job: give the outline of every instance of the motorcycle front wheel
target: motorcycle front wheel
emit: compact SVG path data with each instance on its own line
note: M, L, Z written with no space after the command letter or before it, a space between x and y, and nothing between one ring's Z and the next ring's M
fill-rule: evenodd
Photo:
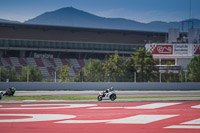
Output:
M113 101L118 97L114 94L112 94L110 97L111 100Z

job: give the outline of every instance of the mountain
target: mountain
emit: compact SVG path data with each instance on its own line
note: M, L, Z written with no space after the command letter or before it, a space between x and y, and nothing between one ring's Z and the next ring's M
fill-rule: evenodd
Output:
M181 28L182 22L168 22L170 23L159 21L154 21L150 23L142 23L135 21L127 19L119 18L109 18L101 17L76 9L72 7L65 7L51 12L47 12L27 21L25 21L25 23L29 24L33 24L54 25L58 25L67 26L80 27L97 28L114 29L133 30L146 31L150 31L167 32L169 28ZM200 20L198 19L194 19L194 27L199 28L200 28ZM184 31L188 29L186 22L187 20L184 21Z
M7 23L21 23L17 21L8 20L4 19L0 19L0 22Z
M137 22L135 21L119 18L106 18L97 16L80 10L78 10L72 7L67 7L54 11L45 13L27 21L24 22L30 24L35 24L54 25L59 25L68 26L81 27L100 28L121 29L127 29L128 27L135 28L142 26L142 23Z
M65 26L82 27L93 28L114 29L133 30L146 31L150 31L167 32L169 28L180 28L184 30L182 31L186 31L188 28L188 21L192 22L191 20L186 20L178 22L168 22L170 23L159 21L155 21L148 23L142 23L135 21L127 19L119 18L108 18L97 16L81 10L76 9L72 7L66 7L53 11L44 13L32 19L30 19L24 22L26 24L32 24L53 25ZM193 19L193 22L195 28L200 28L200 20L198 19ZM182 28L183 23L184 27ZM190 26L191 28L191 24L190 22Z

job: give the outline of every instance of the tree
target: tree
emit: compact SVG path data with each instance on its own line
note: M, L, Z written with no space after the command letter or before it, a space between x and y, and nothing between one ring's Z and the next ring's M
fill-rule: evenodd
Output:
M59 82L69 82L70 80L69 76L69 72L68 69L71 68L67 65L60 67L57 68L57 69L59 73L58 75L59 79Z
M0 80L3 81L7 81L8 78L9 82L12 82L19 81L19 76L16 71L14 67L10 68L5 68L1 67L0 70L0 77L1 79Z
M166 62L166 69L164 73L162 74L163 76L162 77L162 81L167 82L179 82L181 80L180 77L181 76L182 76L180 72L179 73L179 74L173 72L174 70L173 69L173 65L172 67L173 63L171 62Z
M195 82L200 82L200 54L199 56L195 56L190 62L187 68L188 70L188 81Z
M16 71L14 67L10 68L12 69L7 68L8 74L8 78L10 82L20 81L19 80L19 76Z
M116 52L115 50L115 54L114 55L110 55L105 61L103 64L103 68L105 71L105 76L107 81L114 81L112 82L122 81L123 76L124 78L125 70L125 61L124 57L120 57L117 50Z
M39 68L38 67L30 66L25 66L27 67L22 67L21 76L20 77L20 81L27 82L25 81L34 82L38 82L42 81L42 75Z
M126 75L125 73L127 80L125 81L134 81L134 73L136 73L135 59L134 55L132 55L127 59L125 65L126 63L126 70L125 68L126 72L125 70Z
M153 71L157 71L156 67L155 66L156 64L151 53L146 51L145 48L139 48L134 55L135 63L136 67L139 72L138 75L139 73L140 81L142 82L149 81L152 77L153 79L154 74L153 76Z
M184 70L182 68L179 72L179 81L182 82L187 82L187 81L186 77L187 79L186 75L187 76L186 72L182 71Z
M90 59L89 62L90 63L86 66L85 67L83 70L82 76L84 77L84 81L89 82L95 82L104 81L104 73L102 64L100 60L96 59Z

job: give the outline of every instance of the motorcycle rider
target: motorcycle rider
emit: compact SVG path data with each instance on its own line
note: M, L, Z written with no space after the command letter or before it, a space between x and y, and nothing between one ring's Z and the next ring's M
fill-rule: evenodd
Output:
M13 87L11 88L7 88L5 94L4 92L3 96L8 95L9 96L13 96L16 90L17 89Z
M2 97L3 92L1 92L0 95L0 99L1 101Z
M112 87L110 88L109 88L104 91L103 92L103 96L104 96L108 93L114 90L114 88Z

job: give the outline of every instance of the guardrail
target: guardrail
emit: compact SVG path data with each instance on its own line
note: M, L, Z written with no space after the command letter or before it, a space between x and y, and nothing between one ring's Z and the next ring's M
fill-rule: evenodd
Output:
M114 87L117 90L200 90L200 82L196 83L189 83L191 82L185 83L142 83L122 82L67 82L63 83L47 82L0 82L0 90L4 90L9 87L14 87L18 90L104 90L110 87Z

